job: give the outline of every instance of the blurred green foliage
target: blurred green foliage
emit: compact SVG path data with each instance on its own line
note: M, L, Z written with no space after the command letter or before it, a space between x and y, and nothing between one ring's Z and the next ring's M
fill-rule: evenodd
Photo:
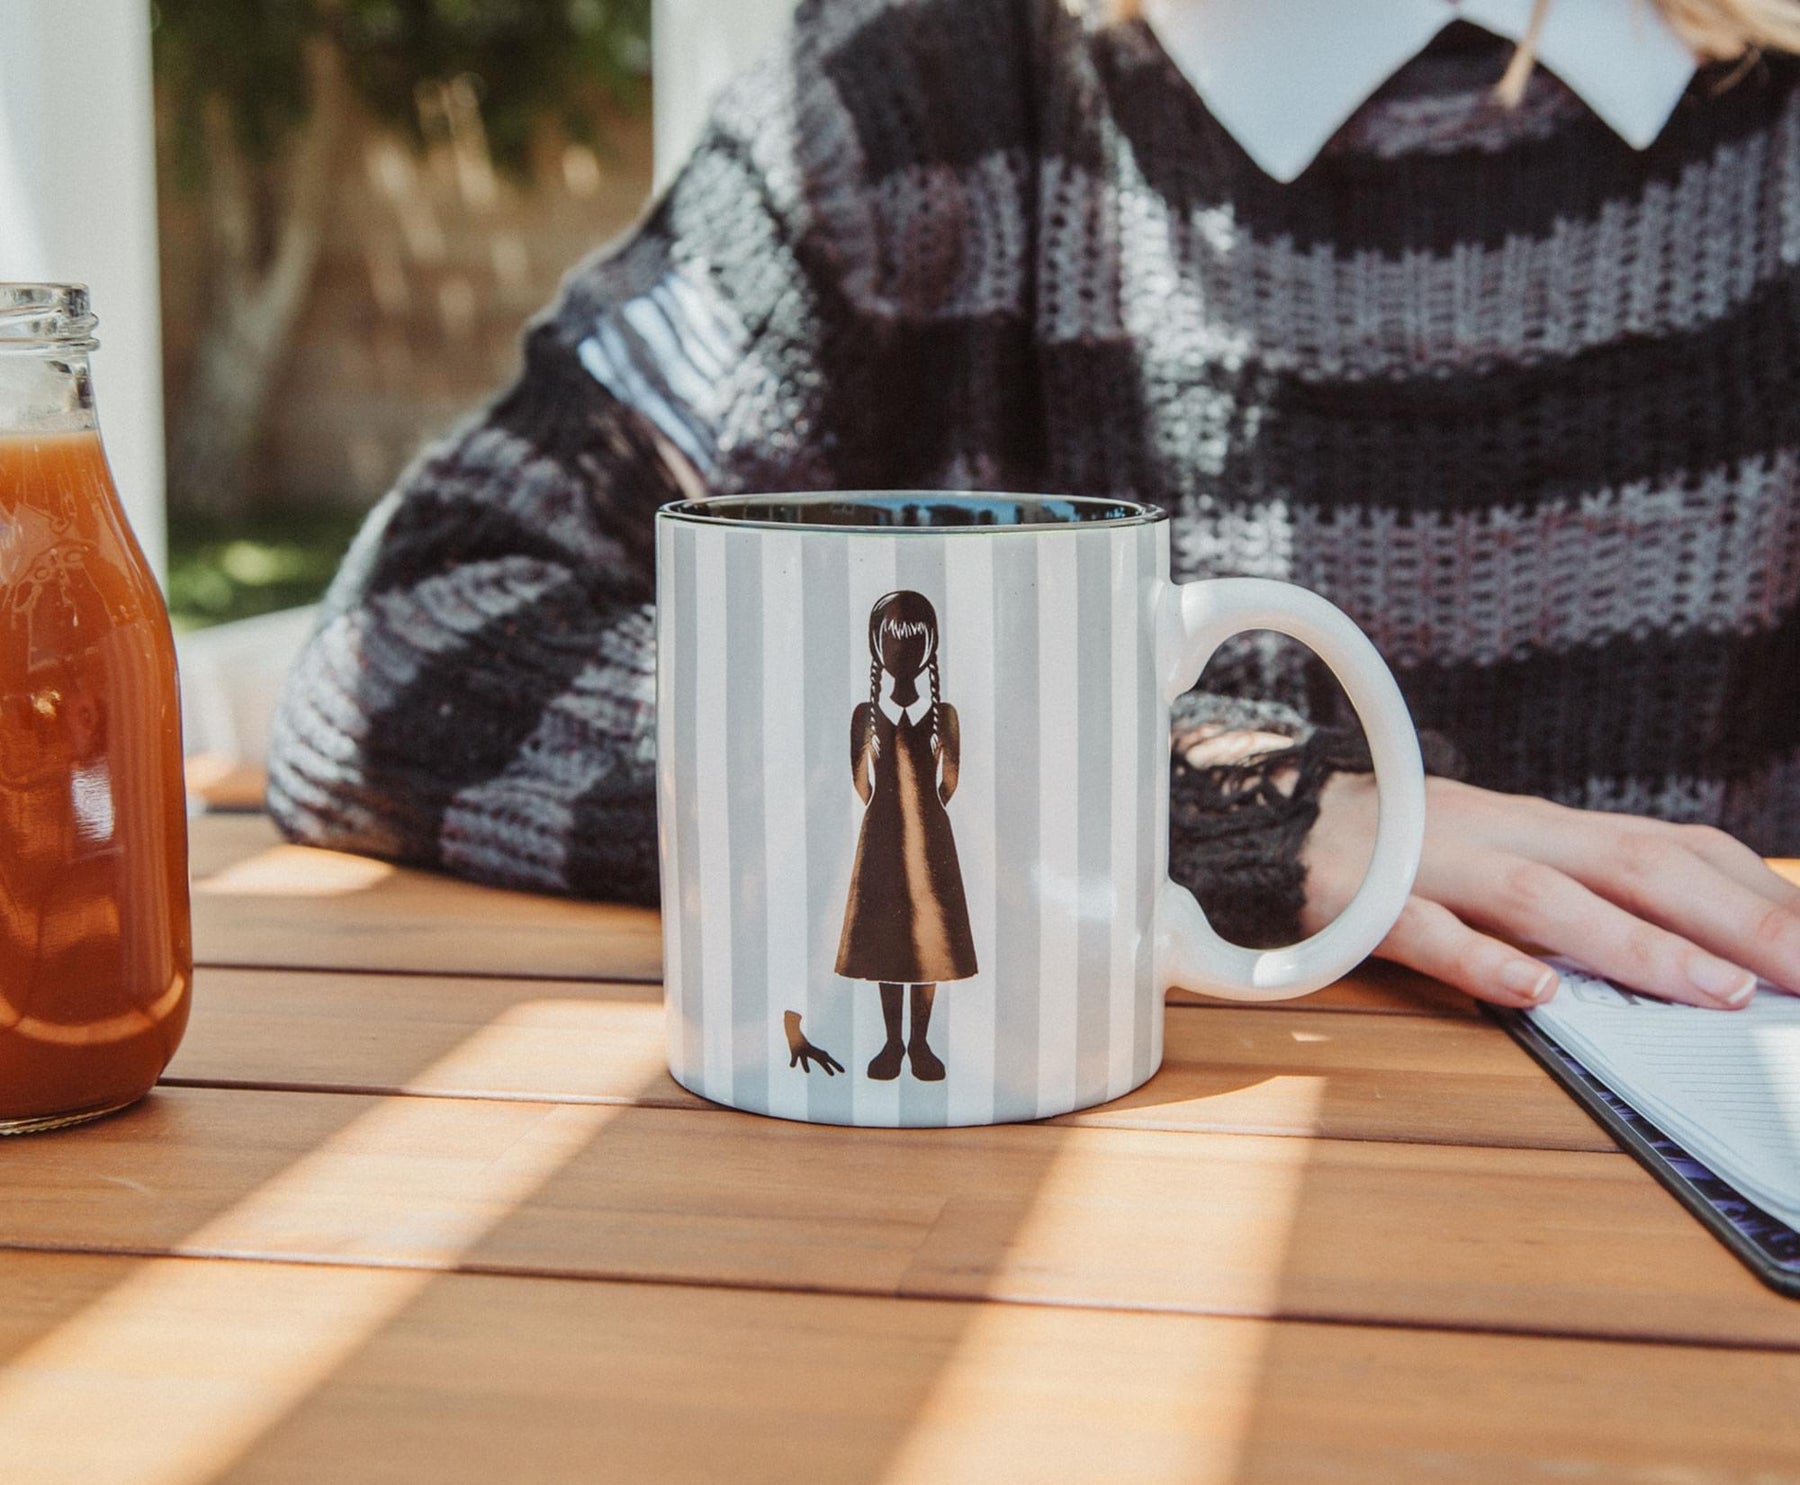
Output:
M202 112L214 98L225 104L240 144L252 158L267 159L308 112L304 49L315 38L327 38L340 48L353 89L374 116L419 137L421 89L466 76L476 87L492 154L500 166L521 173L528 167L533 136L548 122L583 143L600 144L597 121L605 107L638 106L647 94L650 0L153 0L153 38L156 72L169 115L176 162L191 173L203 158L199 143Z
M309 54L320 42L332 47L354 98L373 118L423 144L430 103L451 82L473 87L489 151L497 166L526 175L534 142L547 130L604 152L607 114L641 106L648 98L650 0L152 0L152 32L163 158L183 186L202 186L221 111L237 148L253 164L273 163L310 115ZM314 601L327 585L362 517L342 510L262 509L228 522L206 517L178 498L170 506L168 597L177 628L191 629ZM254 204L265 237L282 212L277 172L257 171Z
M271 511L223 525L171 509L168 537L168 604L177 631L188 631L316 601L328 584L362 519L355 513L331 510Z

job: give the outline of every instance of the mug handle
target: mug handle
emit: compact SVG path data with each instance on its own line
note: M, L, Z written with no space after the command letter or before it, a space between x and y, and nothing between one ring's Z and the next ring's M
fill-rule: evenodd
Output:
M1425 821L1424 773L1417 739L1403 695L1372 643L1342 611L1314 592L1292 585L1263 579L1228 578L1165 586L1157 601L1157 658L1168 704L1193 685L1217 648L1229 637L1247 630L1273 630L1306 644L1330 667L1344 688L1367 734L1379 795L1376 845L1365 878L1352 900L1332 923L1298 944L1260 951L1230 944L1214 931L1192 893L1165 878L1157 906L1156 964L1160 987L1176 986L1238 1001L1270 1001L1307 995L1341 977L1371 953L1392 929L1411 891L1421 853Z

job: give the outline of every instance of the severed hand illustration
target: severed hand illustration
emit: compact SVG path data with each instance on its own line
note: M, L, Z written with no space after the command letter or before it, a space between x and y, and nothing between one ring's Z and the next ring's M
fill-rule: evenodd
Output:
M844 1070L843 1066L827 1052L809 1042L802 1032L800 1012L786 1011L783 1020L786 1037L790 1050L790 1067L799 1066L806 1074L811 1072L813 1059L831 1077Z

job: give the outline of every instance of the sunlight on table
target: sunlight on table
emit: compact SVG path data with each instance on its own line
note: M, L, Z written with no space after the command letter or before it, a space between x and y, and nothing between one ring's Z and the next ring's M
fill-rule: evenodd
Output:
M90 1485L97 1480L130 1480L133 1485L204 1485L240 1457L431 1282L590 1143L620 1108L605 1103L547 1106L497 1158L475 1160L434 1153L443 1140L443 1103L400 1096L383 1101L177 1246L180 1253L253 1255L302 1242L314 1252L341 1254L344 1263L316 1266L165 1260L150 1263L15 1359L0 1374L0 1435L9 1441L3 1478L39 1485ZM504 1067L519 1026L580 1016L585 1001L537 1001L513 1007L418 1077L429 1085L448 1065L465 1078L491 1060ZM398 1242L423 1251L417 1267L371 1267L369 1255ZM651 1044L642 1054L644 1082L661 1073L661 1053Z
M976 1310L913 1418L906 1440L882 1476L885 1485L937 1485L952 1480L1116 1478L1121 1472L1117 1457L1082 1455L1117 1436L1092 1429L1091 1418L1071 1414L1066 1431L1044 1430L1041 1417L1009 1419L1007 1413L1044 1391L1055 1393L1088 1364L1086 1357L1035 1345L1034 1307L992 1305ZM1239 1452L1254 1422L1269 1331L1260 1325L1188 1328L1171 1318L1163 1362L1109 1391L1134 1397L1132 1480L1224 1485L1235 1479ZM1309 1160L1308 1140L1259 1140L1259 1179L1252 1193L1222 1187L1205 1197L1186 1234L1186 1242L1230 1255L1236 1286L1226 1305L1252 1316L1279 1309L1288 1248ZM1133 1221L1146 1207L1115 1192L1119 1165L1076 1139L1064 1144L1040 1183L1030 1211L1011 1240L1009 1260L992 1279L992 1291L1003 1294L1014 1277L1065 1263L1081 1264L1080 1254L1130 1251L1119 1224ZM1280 1085L1283 1102L1316 1128L1327 1079L1284 1075L1266 1081ZM1170 1204L1191 1202L1196 1193L1169 1193Z
M194 882L193 893L206 896L335 897L368 890L393 876L396 869L391 863L354 855L294 845L280 845Z

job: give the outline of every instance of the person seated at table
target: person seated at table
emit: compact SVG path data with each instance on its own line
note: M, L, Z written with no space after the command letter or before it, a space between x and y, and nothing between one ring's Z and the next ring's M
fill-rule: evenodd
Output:
M1101 493L1153 501L1172 513L1176 578L1247 572L1297 580L1331 597L1372 635L1431 735L1428 833L1415 895L1380 952L1492 1002L1524 1006L1554 990L1554 974L1517 943L1568 953L1648 994L1715 1007L1741 1002L1755 974L1800 989L1800 897L1754 854L1800 851L1800 81L1798 0L1480 0L1339 7L1326 0L1152 0L1148 17L1088 0L803 0L783 43L725 94L681 175L629 238L582 263L527 333L517 383L418 460L372 514L324 603L321 625L290 680L271 749L269 807L291 837L531 889L654 902L652 521L659 504L699 492L934 486ZM1228 937L1265 945L1319 926L1347 899L1371 846L1374 789L1338 694L1303 651L1254 638L1236 643L1175 710L1172 865Z

